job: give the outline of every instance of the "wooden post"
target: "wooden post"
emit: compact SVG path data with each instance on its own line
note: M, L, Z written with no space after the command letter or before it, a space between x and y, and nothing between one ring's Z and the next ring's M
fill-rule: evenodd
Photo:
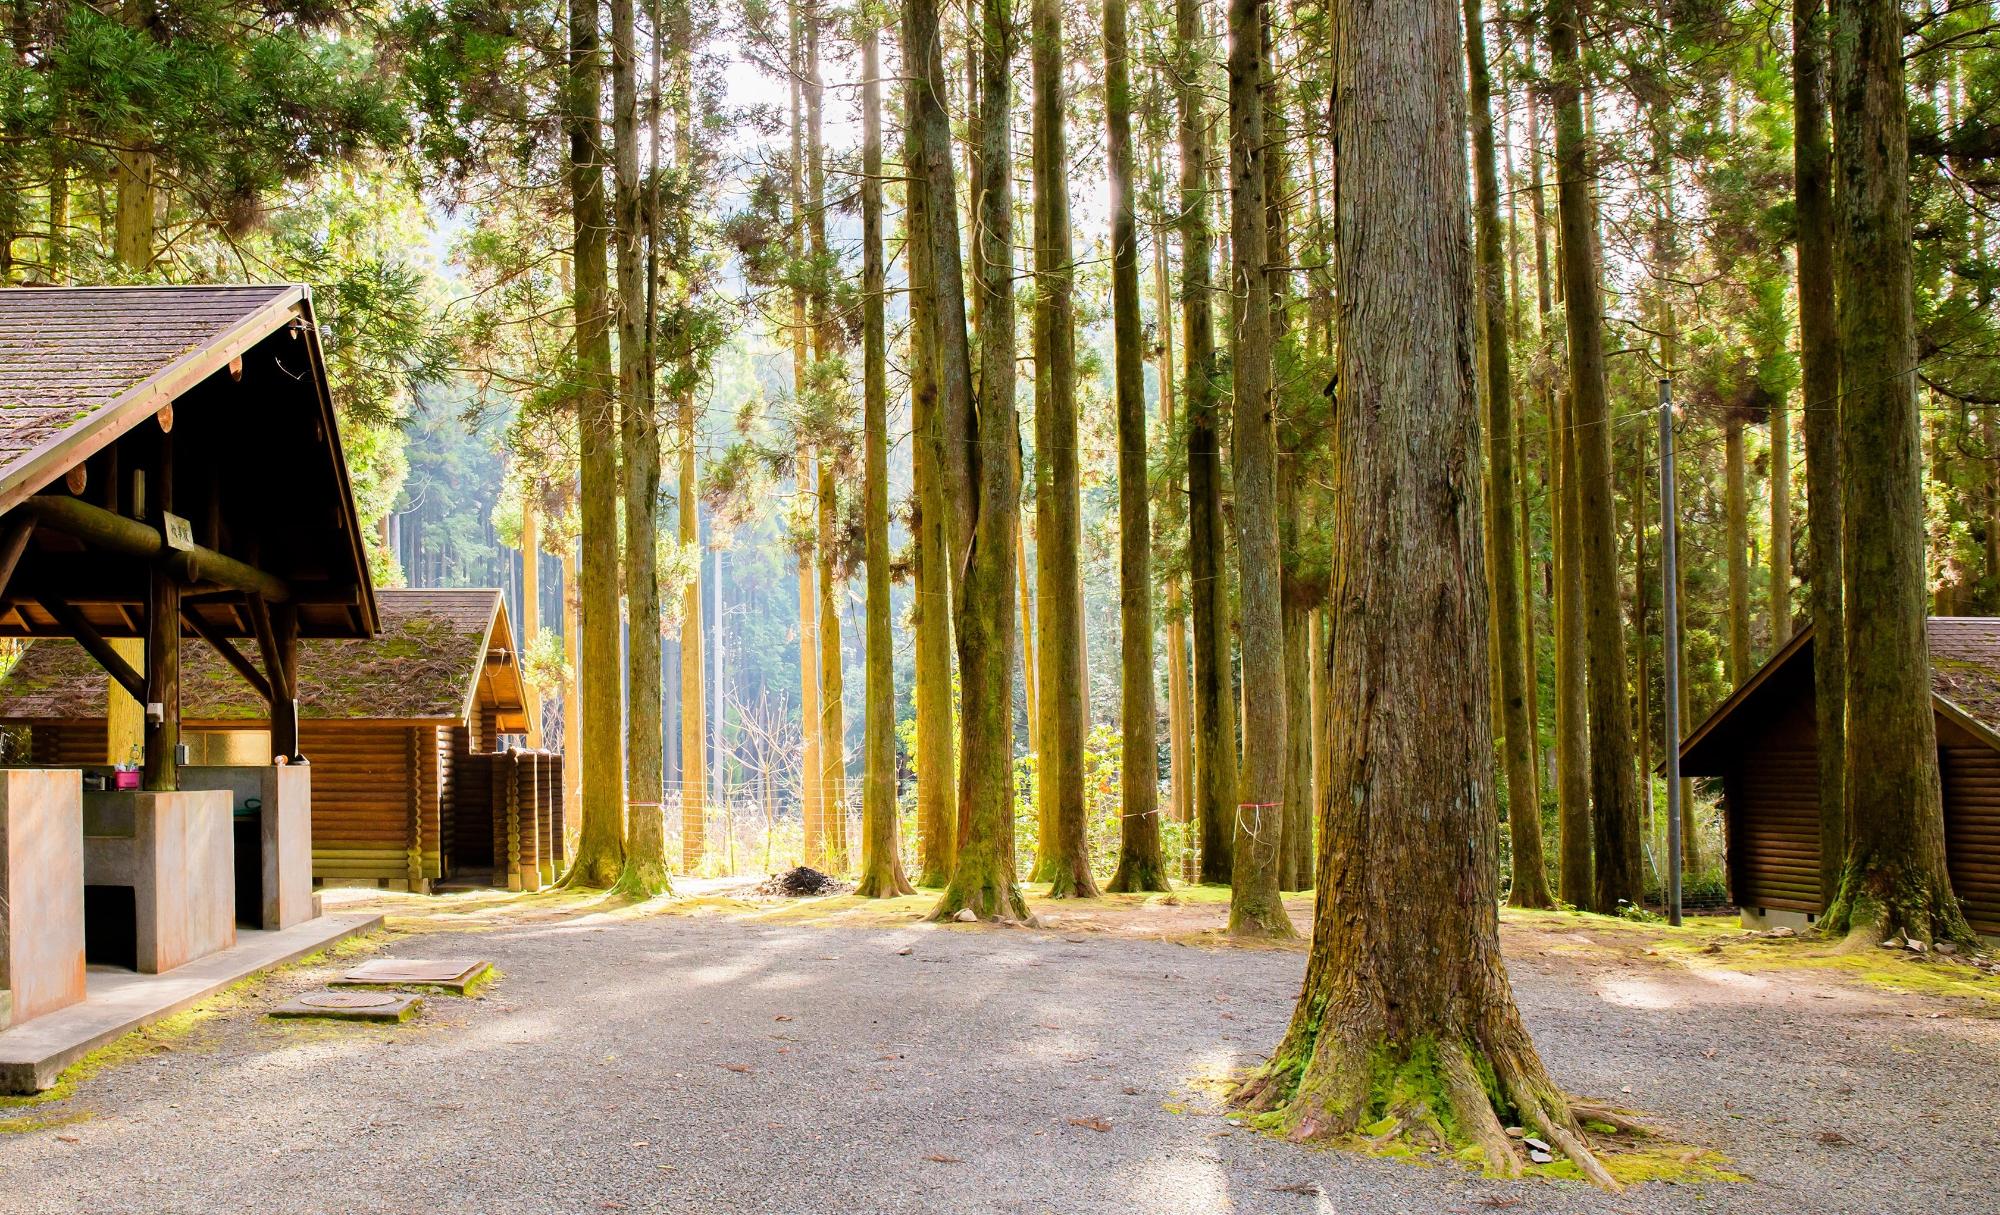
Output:
M145 700L147 704L144 753L143 788L154 791L172 791L178 788L176 750L180 741L179 705L181 586L171 573L156 567L150 572L150 591L147 616ZM150 706L161 706L156 720Z
M290 763L300 761L296 669L298 619L296 609L288 605L269 605L254 596L249 602L251 616L265 661L270 697L271 747L273 755L284 755Z
M146 721L142 786L149 791L173 791L177 789L177 751L180 740L179 690L181 621L181 584L176 574L159 562L149 570L149 594L146 618L146 652L145 691ZM174 508L174 446L171 432L161 434L153 503L148 504L149 513L164 533L164 516ZM153 704L160 707L156 718Z

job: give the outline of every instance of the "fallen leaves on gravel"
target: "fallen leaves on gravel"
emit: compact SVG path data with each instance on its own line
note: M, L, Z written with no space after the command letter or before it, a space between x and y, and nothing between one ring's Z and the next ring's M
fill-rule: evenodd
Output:
M963 1163L964 1161L960 1158L938 1153L933 1153L922 1158L929 1162L943 1164L950 1164Z
M1113 1128L1109 1122L1100 1117L1091 1116L1089 1117L1072 1117L1067 1120L1068 1124L1102 1133L1108 1132Z
M1849 1145L1852 1141L1838 1131L1829 1130L1820 1132L1816 1138L1819 1143L1826 1146L1842 1146Z
M734 1063L720 1063L715 1065L729 1071L741 1074L748 1074L753 1070L748 1064Z
M774 1021L781 1022L788 1022L793 1020L792 1016L784 1014L779 1014L774 1017Z
M1278 1193L1287 1193L1318 1197L1322 1192L1321 1188L1315 1183L1309 1182L1298 1182L1270 1187L1271 1192Z

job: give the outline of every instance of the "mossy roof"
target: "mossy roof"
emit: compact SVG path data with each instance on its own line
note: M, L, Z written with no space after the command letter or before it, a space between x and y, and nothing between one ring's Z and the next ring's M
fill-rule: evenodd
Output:
M380 633L369 639L312 639L299 642L299 689L301 718L321 720L463 720L487 660L495 625L503 611L501 592L491 589L378 590ZM102 668L73 640L50 639L33 641L0 686L0 721L23 722L102 719L105 715L108 679ZM182 641L181 706L183 720L191 722L264 721L268 709L251 688L204 640L189 638ZM238 643L247 658L259 662L255 644ZM518 682L494 685L518 688Z
M1927 620L1930 678L1937 711L1959 721L2000 749L2000 617L1933 617ZM1733 725L1764 723L1794 696L1810 696L1815 638L1809 625L1776 653L1757 672L1682 739L1683 771L1693 775L1714 774L1735 745Z

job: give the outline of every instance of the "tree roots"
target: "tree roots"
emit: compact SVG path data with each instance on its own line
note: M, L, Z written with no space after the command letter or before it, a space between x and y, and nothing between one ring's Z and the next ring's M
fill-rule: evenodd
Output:
M1398 1145L1451 1152L1473 1148L1489 1170L1504 1177L1520 1177L1526 1164L1519 1144L1507 1134L1508 1117L1541 1137L1597 1186L1615 1193L1623 1189L1592 1151L1576 1121L1575 1108L1549 1081L1530 1051L1525 1057L1513 1050L1481 1050L1473 1045L1425 1040L1398 1050L1382 1040L1363 1047L1344 1036L1312 1043L1309 1059L1284 1053L1292 1043L1244 1082L1232 1099L1241 1107L1266 1115L1266 1124L1294 1139L1322 1141L1358 1137L1362 1147L1381 1152ZM1610 1125L1637 1129L1629 1119L1593 1105L1584 1108Z

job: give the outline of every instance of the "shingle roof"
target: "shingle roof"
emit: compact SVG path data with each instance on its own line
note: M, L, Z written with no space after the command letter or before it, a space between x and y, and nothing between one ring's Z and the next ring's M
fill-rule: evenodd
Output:
M1995 745L2000 748L2000 617L1932 617L1927 620L1930 677L1934 698L1963 716L1966 722L1992 736ZM1712 767L1731 745L1729 722L1741 711L1757 714L1768 711L1795 692L1801 679L1809 688L1812 656L1817 639L1807 625L1681 740L1681 752L1686 769L1699 775L1704 767Z
M1931 660L1931 679L1934 695L1946 700L1991 732L2000 735L2000 618L1966 617L1941 617L1929 619L1927 630Z
M35 460L63 442L103 429L106 442L124 428L113 424L127 413L142 418L276 328L269 310L289 307L305 296L303 288L286 285L247 286L20 289L0 289L0 494L10 499L38 490L77 460Z
M488 633L502 602L498 590L378 590L381 633L372 639L313 639L299 642L300 716L310 720L462 720L485 663ZM0 686L0 721L90 720L104 717L108 676L76 642L52 639L32 642ZM204 640L186 639L182 648L181 701L183 719L190 722L262 721L267 707ZM254 643L244 653L257 662Z

